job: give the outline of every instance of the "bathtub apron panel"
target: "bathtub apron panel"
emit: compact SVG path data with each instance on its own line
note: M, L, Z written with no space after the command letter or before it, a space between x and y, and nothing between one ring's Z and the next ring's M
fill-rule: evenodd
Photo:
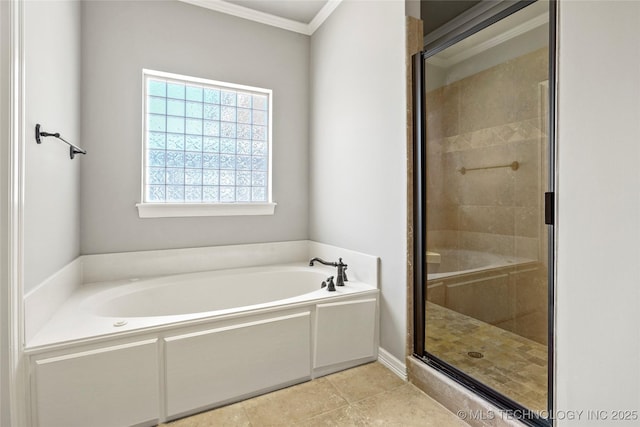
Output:
M316 311L316 335L314 366L317 369L350 361L366 358L375 358L377 351L375 333L377 302L375 298L361 300L324 304L318 304Z
M309 265L304 263L191 273L142 279L135 278L85 285L76 291L32 339L26 351L30 368L29 405L32 411L28 426L92 426L148 426L240 400L371 361L376 359L378 346L379 292L375 284L361 282L352 274L348 283L330 293L320 283L336 271L332 268Z
M41 427L106 427L140 425L144 424L152 425L154 420L158 420L159 407L158 376L158 361L157 338L142 341L36 360L34 364L35 384L35 412L32 416L37 420L35 424Z
M250 322L165 338L167 406L169 419L200 409L219 405L247 396L310 378L311 372L310 362L311 348L310 322L311 311Z

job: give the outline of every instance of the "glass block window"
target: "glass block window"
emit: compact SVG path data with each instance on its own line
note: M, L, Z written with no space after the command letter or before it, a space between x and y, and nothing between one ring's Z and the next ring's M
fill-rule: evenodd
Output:
M210 203L271 203L270 175L271 115L271 94L270 90L153 71L144 70L144 150L143 203L183 203L187 204Z

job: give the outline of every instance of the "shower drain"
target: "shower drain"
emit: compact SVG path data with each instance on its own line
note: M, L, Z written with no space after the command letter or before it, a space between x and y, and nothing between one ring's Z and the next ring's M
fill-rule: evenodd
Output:
M466 354L469 356L469 357L479 359L484 357L484 355L482 353L473 351L471 351Z

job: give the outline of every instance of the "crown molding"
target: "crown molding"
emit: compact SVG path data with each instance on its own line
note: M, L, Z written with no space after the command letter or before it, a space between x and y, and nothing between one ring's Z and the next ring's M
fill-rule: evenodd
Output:
M307 26L309 31L308 35L312 35L325 21L333 12L340 4L343 0L329 0L310 22Z
M277 16L264 12L258 11L222 0L178 0L186 3L242 18L290 31L310 36L314 33L331 14L343 0L329 0L325 6L317 13L310 23L305 23Z

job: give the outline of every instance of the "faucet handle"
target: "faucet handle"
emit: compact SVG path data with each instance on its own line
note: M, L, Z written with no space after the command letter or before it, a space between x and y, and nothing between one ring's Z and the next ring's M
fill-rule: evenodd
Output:
M346 275L347 265L345 265L342 272L343 280L345 282L349 281L348 280L347 273Z
M333 280L335 276L331 276L322 282L321 288L327 287L327 290L330 292L336 291L335 286L335 284Z

